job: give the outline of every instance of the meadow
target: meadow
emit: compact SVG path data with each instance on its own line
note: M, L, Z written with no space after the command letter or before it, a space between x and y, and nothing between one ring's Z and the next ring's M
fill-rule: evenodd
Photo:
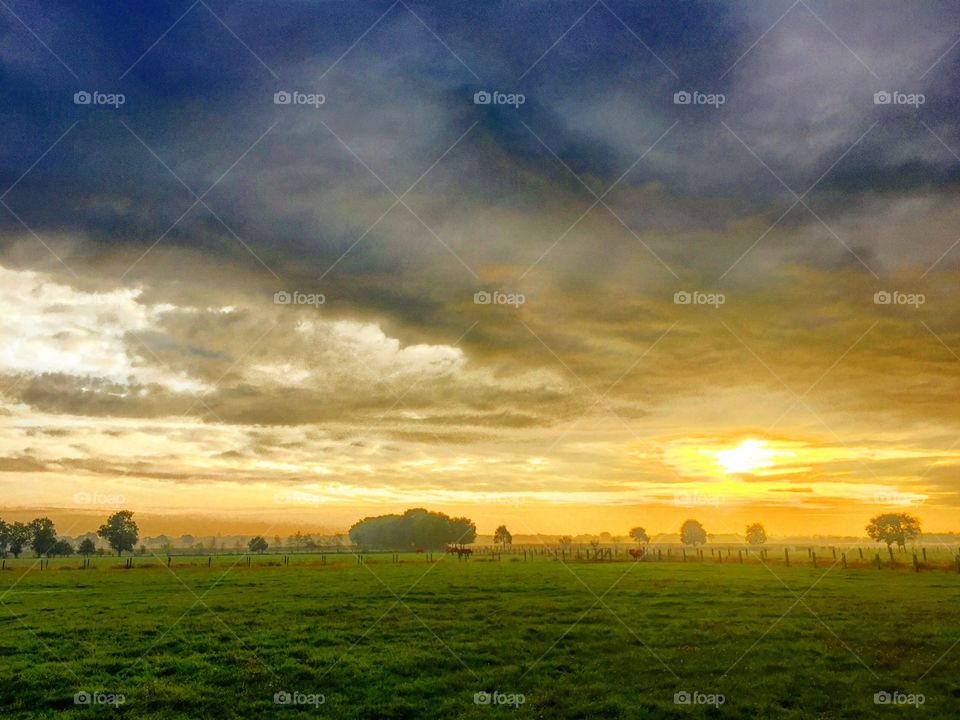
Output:
M43 571L34 559L8 560L0 578L0 716L7 718L77 718L108 715L133 718L265 718L286 716L352 718L683 718L857 718L917 712L924 717L958 717L960 703L960 579L947 552L916 573L908 560L895 567L854 562L846 569L829 555L814 568L803 552L789 568L772 550L764 562L754 556L742 563L730 558L664 562L558 560L550 555L479 555L465 561L443 556L368 554L361 563L350 553L320 555L187 557L135 559L130 570L117 558L95 557L84 571L78 559L52 559ZM924 698L920 708L875 705L876 692L902 700ZM75 694L86 692L115 705L75 705Z

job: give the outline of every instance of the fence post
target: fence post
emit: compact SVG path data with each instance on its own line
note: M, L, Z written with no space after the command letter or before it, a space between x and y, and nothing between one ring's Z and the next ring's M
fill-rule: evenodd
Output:
M835 547L831 547L832 555L834 560L836 560L836 549Z
M919 564L918 557L916 552L914 552L913 555L913 564L915 572L919 572Z
M738 549L738 560L740 564L743 564L742 550Z
M876 553L875 562L876 566L878 570L881 569L881 565L880 552Z
M842 553L842 560L843 568L847 570L847 563L846 552Z
M860 548L858 548L860 559L863 560L864 558L863 550L862 547Z
M811 556L812 562L813 567L816 568L817 566L816 554L815 552L811 552Z
M784 548L785 559L785 563L788 568L790 565L789 553L788 548Z
M927 558L926 547L922 548L922 553L923 561L926 562L927 560Z
M208 557L208 568L211 568L212 566L212 557Z
M682 548L682 552L683 562L686 562L686 555L685 548Z

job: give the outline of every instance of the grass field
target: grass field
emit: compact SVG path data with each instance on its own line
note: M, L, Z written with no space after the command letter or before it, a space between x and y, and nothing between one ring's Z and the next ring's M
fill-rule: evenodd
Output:
M715 717L856 718L904 715L955 719L960 710L960 575L944 570L848 568L824 560L817 569L805 564L563 562L541 557L525 562L515 558L429 561L423 556L370 556L362 566L348 554L296 558L288 565L271 556L254 557L250 566L237 557L174 559L173 568L139 558L128 571L114 558L95 558L92 570L78 570L79 560L54 560L41 572L30 559L10 563L0 577L0 713L2 717L260 718L292 716L351 718L624 718ZM921 708L875 706L873 694L884 691L925 696ZM74 705L74 694L82 691L124 695L118 707ZM675 693L723 694L722 705L676 705ZM479 692L500 693L496 699L524 703L496 706L474 702ZM284 692L315 704L275 705L274 694Z

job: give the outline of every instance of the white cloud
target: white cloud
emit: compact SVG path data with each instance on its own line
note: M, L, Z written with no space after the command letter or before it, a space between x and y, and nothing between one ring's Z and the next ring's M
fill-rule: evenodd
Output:
M185 374L162 370L140 360L127 341L128 333L155 330L160 317L170 306L151 306L138 302L141 291L135 288L93 293L76 290L66 285L53 282L36 272L11 270L0 267L0 333L5 338L0 350L0 371L32 374L55 373L103 379L122 385L139 384L159 384L176 393L193 393L205 390L207 386Z

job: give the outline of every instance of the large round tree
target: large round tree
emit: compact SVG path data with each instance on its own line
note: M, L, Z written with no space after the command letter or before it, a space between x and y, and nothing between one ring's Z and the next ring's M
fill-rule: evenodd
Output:
M125 551L133 551L139 536L138 524L133 520L133 511L122 510L115 513L108 518L106 523L101 526L97 532L99 536L105 539L113 550L116 550L119 556Z

